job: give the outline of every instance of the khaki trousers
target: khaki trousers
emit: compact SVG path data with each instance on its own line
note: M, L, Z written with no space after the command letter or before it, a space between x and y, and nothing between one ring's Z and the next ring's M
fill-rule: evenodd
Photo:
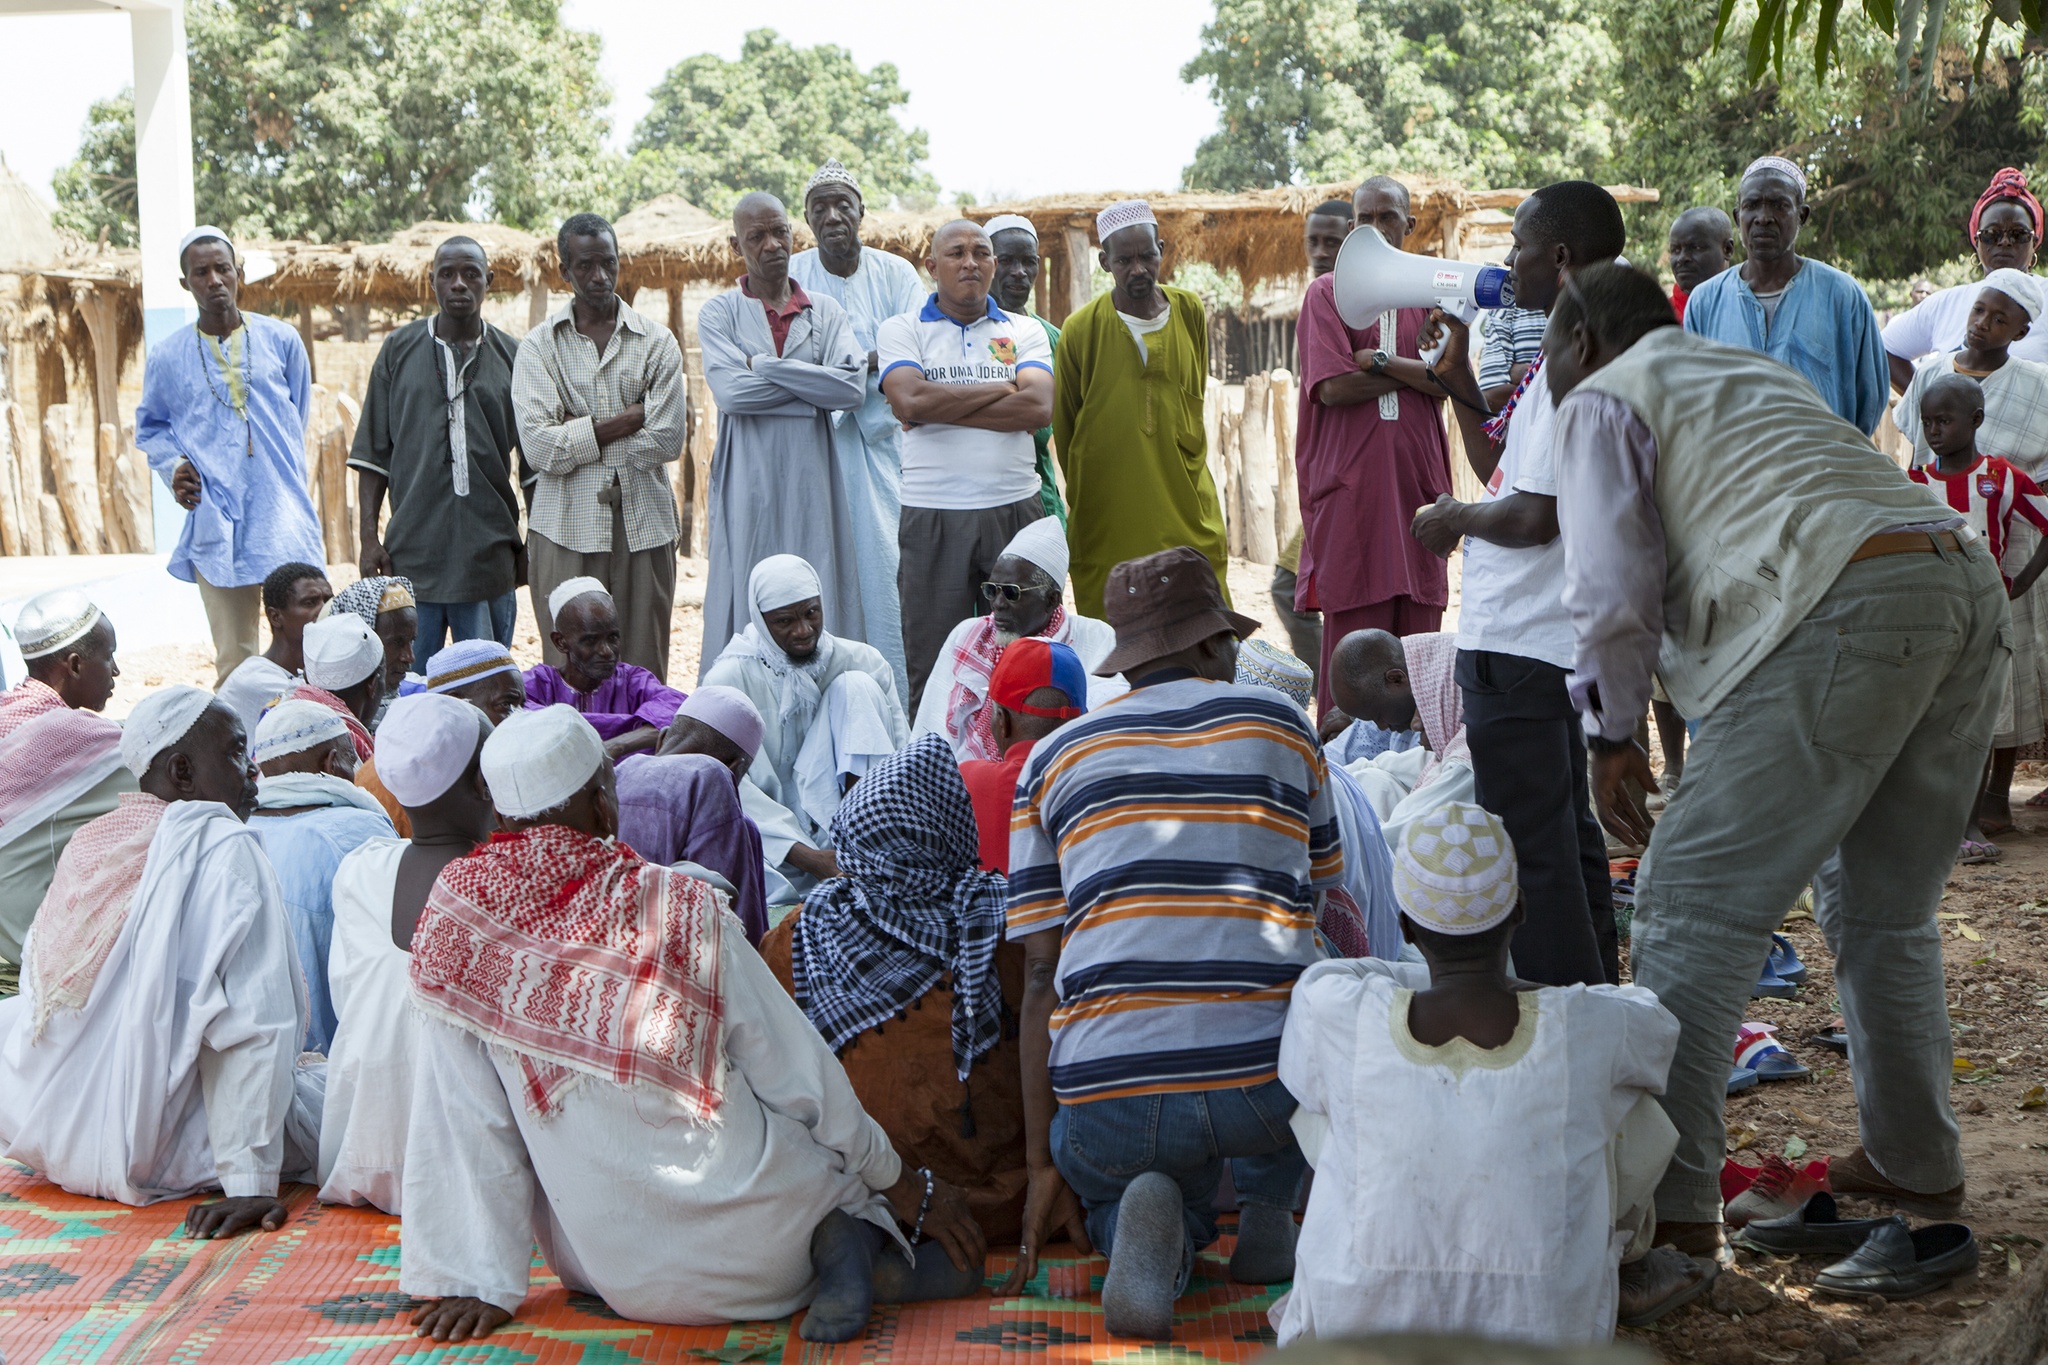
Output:
M566 661L549 636L554 626L546 604L550 593L563 582L578 576L591 576L605 583L613 598L622 630L621 656L624 661L652 671L665 682L669 669L669 648L677 566L675 544L671 542L637 552L629 550L622 505L613 504L612 550L585 554L567 549L532 531L527 541L529 582L533 611L541 636L544 661L558 668Z
M195 578L209 626L216 654L216 690L241 663L261 650L260 630L263 621L262 584L228 588L212 585L195 571Z

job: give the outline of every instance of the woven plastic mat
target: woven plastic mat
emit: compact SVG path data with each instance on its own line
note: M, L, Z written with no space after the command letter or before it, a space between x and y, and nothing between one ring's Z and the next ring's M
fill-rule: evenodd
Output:
M404 1318L413 1302L398 1291L400 1221L372 1210L321 1206L305 1186L286 1187L292 1218L280 1231L201 1243L177 1235L188 1204L182 1200L141 1209L70 1195L0 1159L0 1353L9 1365L126 1365L130 1362L228 1362L267 1365L624 1365L628 1362L866 1364L873 1362L1001 1362L1020 1352L1062 1362L1161 1365L1249 1361L1274 1341L1265 1312L1281 1289L1234 1285L1225 1275L1229 1236L1201 1256L1168 1344L1111 1339L1103 1329L1099 1301L1105 1259L1047 1256L1024 1293L877 1309L864 1338L830 1348L801 1341L789 1320L710 1327L661 1326L623 1320L595 1297L566 1292L536 1257L530 1294L514 1320L481 1342L439 1345L413 1337ZM987 1268L990 1291L1007 1277L1014 1258L991 1255Z

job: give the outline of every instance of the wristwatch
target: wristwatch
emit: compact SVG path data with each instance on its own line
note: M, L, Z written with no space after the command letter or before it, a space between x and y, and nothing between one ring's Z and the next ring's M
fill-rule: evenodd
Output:
M1370 363L1370 374L1379 375L1383 374L1393 357L1389 352L1383 349L1377 349L1372 352Z
M1590 733L1585 736L1588 748L1596 755L1610 755L1625 752L1636 745L1634 738L1612 739Z

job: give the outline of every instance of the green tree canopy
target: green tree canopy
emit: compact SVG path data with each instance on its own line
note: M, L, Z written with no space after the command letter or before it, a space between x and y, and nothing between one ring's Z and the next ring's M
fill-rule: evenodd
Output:
M1617 178L1660 187L1664 201L1636 214L1637 248L1654 261L1668 221L1690 203L1711 203L1732 211L1739 173L1758 154L1783 153L1808 170L1813 217L1800 249L1870 280L1900 280L1968 252L1967 212L1998 167L2039 165L2048 126L2048 60L2019 41L1995 39L1987 44L1980 76L1972 77L1974 35L1957 14L1923 95L1900 95L1894 42L1872 25L1857 23L1838 35L1839 68L1822 83L1803 67L1752 84L1745 52L1732 43L1714 47L1715 15L1695 0L1634 0L1616 7L1609 24L1631 78L1615 92L1626 133L1609 171ZM1747 0L1730 31L1740 33L1748 21Z
M132 87L109 99L97 100L91 105L76 158L54 175L53 183L58 203L56 222L96 241L104 231L111 244L132 247L137 243L136 148Z
M1604 27L1603 0L1218 0L1216 21L1204 28L1200 53L1182 69L1186 81L1208 80L1221 113L1220 130L1202 143L1184 176L1190 187L1236 189L1400 171L1439 174L1492 185L1536 184L1578 173L1609 158L1617 135L1610 98L1619 81L1615 48Z
M921 164L929 152L925 131L905 128L893 112L909 99L892 63L861 70L847 50L830 44L798 49L769 28L748 32L736 62L706 52L674 65L652 92L652 107L637 127L630 148L629 189L635 199L672 191L713 212L724 213L746 192L765 189L796 209L810 174L827 158L838 158L860 179L869 206L884 206L893 198L911 205L930 205L937 195L937 182Z
M187 19L192 90L196 200L200 216L242 234L327 240L376 239L418 220L484 218L544 231L565 214L586 208L616 209L616 160L602 149L609 92L597 75L598 37L560 25L557 0L192 0ZM72 224L133 223L134 144L132 99L96 104L77 160L58 174L59 193Z

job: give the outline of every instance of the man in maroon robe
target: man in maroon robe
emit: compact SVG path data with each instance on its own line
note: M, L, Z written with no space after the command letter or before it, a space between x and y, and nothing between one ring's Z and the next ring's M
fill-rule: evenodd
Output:
M1300 398L1296 455L1304 532L1297 604L1324 613L1323 655L1318 673L1318 701L1325 710L1332 705L1327 682L1330 650L1353 631L1374 628L1402 636L1438 630L1448 598L1447 565L1408 534L1415 511L1451 490L1447 445L1440 406L1445 394L1428 373L1416 342L1429 312L1424 307L1391 310L1362 331L1347 328L1335 310L1333 276L1324 275L1310 285L1299 316ZM1353 197L1357 226L1375 228L1398 249L1414 226L1406 188L1388 176L1365 180Z

